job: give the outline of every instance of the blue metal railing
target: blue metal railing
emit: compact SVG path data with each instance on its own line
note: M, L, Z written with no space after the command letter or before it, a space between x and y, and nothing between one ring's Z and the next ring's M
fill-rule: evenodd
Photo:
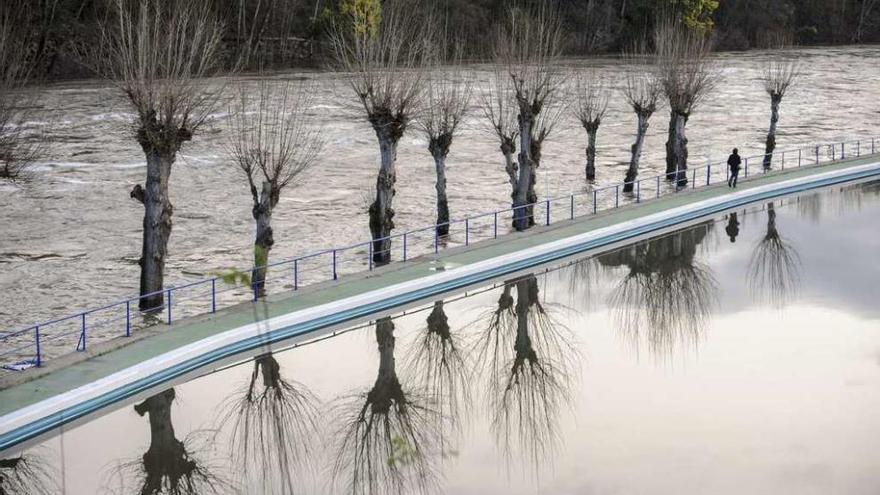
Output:
M337 280L351 263L356 267L351 272L375 269L374 255L386 252L374 252L374 242L391 240L388 256L393 255L393 246L398 245L402 247L400 260L404 262L425 254L436 253L450 244L456 229L463 229L464 246L477 241L498 238L500 220L512 226L519 210L526 209L525 219L548 226L557 222L595 214L607 209L619 208L627 203L632 204L690 188L705 187L727 181L729 172L725 161L679 171L643 178L562 196L549 198L530 204L483 213L448 222L450 233L444 237L437 235L437 224L347 246L327 249L249 269L250 273L265 269L266 277L260 286L256 282L245 288L234 286L218 289L220 276L169 287L153 293L136 296L13 331L0 333L3 349L0 353L0 366L6 369L18 370L41 365L46 357L45 344L66 338L75 338L77 352L85 352L95 330L106 329L112 335L131 336L138 318L142 327L162 322L171 326L174 319L173 307L187 301L211 299L188 308L191 314L215 313L225 296L233 304L243 302L244 297L255 301L270 281L285 280L289 289L296 291L310 282L303 276L320 269L313 281ZM860 140L774 152L771 157L774 169L763 169L765 154L743 158L742 173L745 180L757 173L763 174L777 170L808 165L815 166L867 153L867 140ZM133 303L162 293L165 299L161 305L144 311L133 308ZM877 154L877 139L870 138L870 154ZM280 277L272 275L273 271L281 272ZM186 296L186 291L198 293Z

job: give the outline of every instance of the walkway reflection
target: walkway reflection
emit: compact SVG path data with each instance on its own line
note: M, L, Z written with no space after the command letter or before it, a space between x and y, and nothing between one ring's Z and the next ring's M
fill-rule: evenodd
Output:
M312 466L312 457L315 453L314 444L318 423L317 399L303 384L283 378L280 366L272 352L255 358L249 382L225 401L219 419L218 431L229 428L229 449L236 472L244 476L248 491L256 489L265 494L288 494L296 492L304 470Z
M177 495L216 494L229 493L233 491L231 484L220 477L203 458L209 448L208 439L196 434L189 436L181 441L176 437L171 414L171 407L175 399L175 390L171 388L152 396L133 407L139 416L148 415L150 430L150 446L140 460L122 464L113 471L113 477L108 484L111 492L128 494L135 493L146 495L172 494Z
M643 344L656 358L669 358L678 346L696 346L702 339L706 327L717 304L718 286L710 269L695 259L697 248L706 238L714 223L708 222L695 227L670 234L660 238L639 243L598 257L599 264L608 267L626 267L628 272L612 291L609 297L609 304L615 315L617 329L638 354Z
M534 275L529 275L505 283L496 308L486 313L476 324L482 329L474 347L474 362L488 378L488 399L492 430L499 448L509 461L514 456L520 456L537 469L553 455L560 442L557 424L560 409L571 402L573 395L572 385L576 380L579 354L571 331L552 317L552 309L540 300L538 280ZM515 303L512 293L516 289Z
M424 395L407 390L398 377L395 360L394 323L389 316L376 321L376 340L379 352L379 367L374 385L368 392L355 396L342 405L339 410L341 429L338 434L336 458L333 468L333 481L346 485L346 492L354 494L429 493L438 487L438 475L435 463L438 457L434 449L443 443L442 413L432 408Z
M800 258L794 246L784 239L780 234L777 228L777 215L773 202L767 204L767 223L765 233L755 246L748 266L749 284L753 298L759 301L765 301L777 306L782 307L796 295L800 278Z

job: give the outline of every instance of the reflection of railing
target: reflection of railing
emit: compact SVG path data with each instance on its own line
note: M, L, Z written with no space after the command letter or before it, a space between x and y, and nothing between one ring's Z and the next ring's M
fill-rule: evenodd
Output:
M374 269L374 255L394 255L393 246L398 245L401 251L399 259L405 262L416 256L437 252L454 244L466 246L475 241L499 237L499 225L511 225L517 216L522 217L546 225L620 207L628 203L637 203L688 188L706 187L727 180L729 172L726 161L697 167L559 197L550 198L530 204L476 215L448 222L451 234L440 237L437 232L438 224L348 246L328 249L277 262L253 270L266 270L266 279L249 287L217 287L222 276L166 288L157 292L129 298L97 308L33 325L24 329L0 334L3 350L0 354L0 363L5 369L18 370L41 365L45 357L45 345L65 339L76 342L76 351L85 351L89 340L98 332L100 337L111 335L129 337L135 329L163 322L170 325L174 316L215 313L219 306L256 299L274 280L287 282L276 286L285 291L297 291L302 286L321 281L336 280L342 274ZM867 140L841 143L774 152L771 162L778 170L832 162L867 154ZM743 179L774 171L764 168L765 154L743 158ZM162 304L144 311L137 308L140 301L160 294L164 296ZM393 240L398 241L386 250L374 252L374 245ZM875 138L870 139L870 155L879 152ZM453 232L463 234L463 241L453 242ZM632 193L623 191L632 185Z

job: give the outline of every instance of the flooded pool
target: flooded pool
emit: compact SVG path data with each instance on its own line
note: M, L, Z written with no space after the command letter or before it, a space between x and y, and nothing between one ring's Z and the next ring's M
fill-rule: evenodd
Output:
M63 431L23 452L0 455L0 493L194 493L417 493L480 494L877 493L880 489L880 457L874 445L880 429L880 307L877 300L880 180L752 206L603 255L510 279L288 349L265 349L259 358L207 374Z

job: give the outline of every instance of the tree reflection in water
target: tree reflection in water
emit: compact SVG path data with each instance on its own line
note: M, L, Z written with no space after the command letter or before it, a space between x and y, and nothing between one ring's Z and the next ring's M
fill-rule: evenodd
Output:
M279 362L269 353L255 358L249 382L223 405L219 421L221 430L225 425L230 425L229 439L233 465L246 476L247 487L260 487L260 493L271 494L287 494L294 493L302 472L309 467L315 432L317 428L317 399L303 384L283 378Z
M27 453L15 457L0 459L0 495L54 495L60 491L52 473L43 457L37 454Z
M443 418L440 412L428 406L424 396L405 389L397 374L394 352L395 348L394 324L390 317L376 321L376 337L379 353L379 367L375 383L369 391L345 401L339 408L339 416L344 419L338 435L336 460L333 466L333 480L347 485L346 492L354 494L429 493L437 487L438 477L435 464L436 456L432 449L442 444Z
M451 331L443 301L436 301L426 320L426 325L412 345L405 361L408 375L415 377L417 387L425 393L427 397L440 413L439 419L460 430L462 419L462 408L468 408L471 402L469 374L469 367L464 354L460 336Z
M191 435L182 441L177 439L172 422L171 407L175 398L175 390L171 388L148 398L133 407L139 416L148 415L150 430L150 446L140 460L123 464L117 467L113 474L119 479L111 479L110 486L110 491L127 494L136 493L143 495L152 495L165 494L173 495L230 493L234 491L230 483L220 478L208 464L203 460L203 456L208 449L207 438L196 438L200 435Z
M775 207L773 203L767 203L767 223L765 235L756 244L749 263L749 285L754 298L782 307L796 295L800 277L800 258L795 248L780 235L777 228Z
M599 262L606 267L626 267L629 271L609 295L609 304L615 314L616 323L625 340L638 354L642 345L646 345L653 357L663 359L671 357L678 345L697 346L717 303L718 286L709 268L695 260L698 245L706 238L712 223L699 226L633 245L598 257Z
M491 427L501 451L509 461L516 454L520 455L537 470L542 462L552 458L560 440L557 424L560 410L563 406L570 405L572 384L576 381L576 367L578 352L571 331L551 316L551 308L540 301L538 280L533 274L505 283L496 308L483 315L475 324L486 328L481 331L474 348L474 361L480 366L487 366L482 371L487 374L489 407L491 416ZM511 295L516 288L516 301Z

